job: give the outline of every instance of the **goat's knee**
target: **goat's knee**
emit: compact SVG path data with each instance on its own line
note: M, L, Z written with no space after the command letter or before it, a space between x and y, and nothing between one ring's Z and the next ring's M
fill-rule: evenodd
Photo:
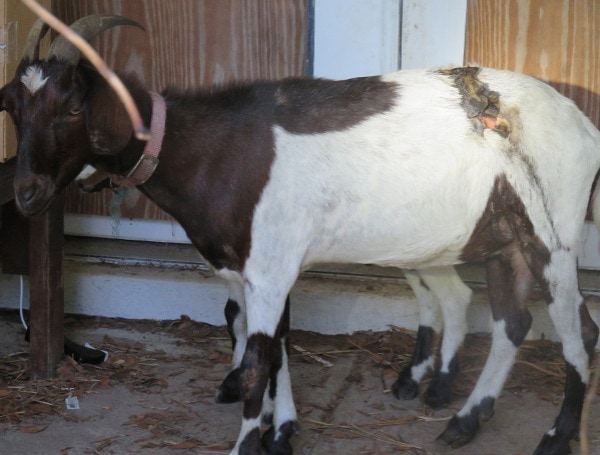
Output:
M515 347L519 347L523 342L529 331L533 320L531 313L526 309L521 309L504 317L506 334L509 340L512 342Z

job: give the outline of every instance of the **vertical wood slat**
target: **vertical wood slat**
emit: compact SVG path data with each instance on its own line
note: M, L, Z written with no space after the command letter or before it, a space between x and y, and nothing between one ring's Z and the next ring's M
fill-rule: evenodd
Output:
M600 128L600 3L596 0L468 0L465 48L465 63L508 69L537 77L549 83L566 96L572 99L595 124Z
M46 214L30 219L30 327L31 375L32 379L37 379L55 376L58 362L63 354L64 335L63 324L64 315L63 264L63 201L60 195L55 200Z
M102 34L92 42L111 68L133 72L151 89L159 91L169 85L183 88L205 86L239 80L272 79L305 74L307 34L306 17L309 0L120 0L54 0L53 7L59 17L69 23L82 16L95 13L121 14L144 24L146 32L130 27L118 27ZM109 215L112 195L107 191L87 196L73 186L67 190L66 212L93 215ZM123 216L137 218L168 220L172 219L134 189L120 206Z

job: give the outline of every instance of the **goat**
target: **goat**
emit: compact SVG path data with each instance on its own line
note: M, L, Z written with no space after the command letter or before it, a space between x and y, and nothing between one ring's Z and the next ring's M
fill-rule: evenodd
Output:
M533 282L539 282L562 343L567 369L564 402L553 427L542 437L535 454L565 454L577 429L598 331L578 288L575 250L593 180L600 166L600 134L574 104L540 81L511 72L482 68L401 71L392 74L339 81L297 78L191 91L166 90L153 98L131 74L123 77L146 122L161 112L160 103L166 103L166 119L159 163L143 154L145 145L132 136L119 101L96 71L70 52L61 53L55 40L48 58L39 61L38 49L26 54L13 80L0 90L1 108L10 114L19 136L15 190L17 205L26 216L42 214L53 198L88 164L111 174L114 181L133 183L181 224L193 244L229 283L245 312L244 351L234 374L243 403L243 424L232 454L291 453L289 439L297 428L286 357L286 297L300 271L319 262L368 263L427 271L469 261L485 261L494 322L492 352L474 390L463 407L450 421L439 439L455 447L467 442L478 432L479 420L491 417L495 401L532 321L526 305ZM271 429L261 439L260 424L268 381L277 386ZM151 169L136 181L136 168Z

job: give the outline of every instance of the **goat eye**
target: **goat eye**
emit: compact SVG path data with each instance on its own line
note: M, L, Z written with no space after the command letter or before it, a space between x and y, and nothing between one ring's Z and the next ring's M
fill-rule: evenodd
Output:
M81 113L81 109L79 108L71 108L69 111L69 115L74 116L76 116L80 114Z

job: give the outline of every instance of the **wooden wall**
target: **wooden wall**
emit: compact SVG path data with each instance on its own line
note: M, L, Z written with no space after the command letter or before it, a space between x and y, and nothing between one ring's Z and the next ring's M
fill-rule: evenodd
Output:
M582 110L600 127L600 1L596 0L468 0L465 51L465 62L486 66L509 69L534 76L550 83L559 91L575 101Z
M183 87L199 86L236 80L275 78L305 74L307 51L307 0L53 0L53 7L56 14L67 23L87 14L98 13L120 14L138 21L146 28L146 32L130 27L120 27L104 33L92 42L112 69L136 72L152 90L159 90L168 85ZM70 213L101 215L108 215L112 194L108 191L92 195L85 195L75 188L69 188L66 199L66 211ZM170 219L167 215L135 190L130 192L122 206L124 216L151 219Z

